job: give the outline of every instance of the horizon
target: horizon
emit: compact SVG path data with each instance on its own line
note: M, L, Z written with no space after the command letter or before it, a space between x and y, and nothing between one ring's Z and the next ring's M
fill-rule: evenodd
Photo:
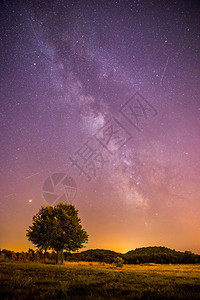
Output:
M88 248L84 247L76 251L69 251L72 253L80 253L84 251L91 250L99 250L112 251L121 254L125 254L129 252L130 251L135 251L136 249L149 248L164 248L172 250L175 250L177 252L181 252L183 253L187 251L191 251L192 253L196 255L200 255L200 253L196 253L190 250L191 249L184 250L180 250L172 248L165 246L159 246L153 245L155 246L143 246L130 249L126 251L119 251L110 249L98 248ZM26 249L20 250L12 250L7 248L1 247L0 248L1 251L4 250L12 251L17 252L28 252L29 248L34 250L35 251L39 249L36 246L32 245L32 247L30 247L25 250ZM46 251L50 252L52 252L55 250L50 250L52 249ZM65 251L67 251L66 249Z

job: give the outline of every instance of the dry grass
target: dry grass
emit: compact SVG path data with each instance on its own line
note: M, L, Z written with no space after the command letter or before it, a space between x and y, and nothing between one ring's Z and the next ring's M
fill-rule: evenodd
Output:
M154 264L138 265L125 265L120 268L105 263L71 262L67 262L63 265L48 265L32 263L0 263L0 281L1 299L96 299L190 299L200 299L200 265L158 265Z

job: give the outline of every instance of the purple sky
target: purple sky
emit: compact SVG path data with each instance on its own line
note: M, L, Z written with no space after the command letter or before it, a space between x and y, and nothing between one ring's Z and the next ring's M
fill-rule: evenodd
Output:
M153 245L162 245L181 250L191 250L200 254L200 86L199 82L200 68L200 6L198 1L60 1L2 1L0 13L1 80L0 103L0 162L1 170L0 187L0 247L19 250L32 247L25 236L25 231L31 223L32 217L40 207L47 204L42 194L43 184L48 177L55 173L63 173L72 177L76 183L77 193L72 202L79 210L83 225L89 234L88 248L105 248L124 252L137 247ZM83 156L87 141L90 148L91 156ZM81 165L82 174L71 160ZM56 194L60 187L62 195L63 186L57 186Z

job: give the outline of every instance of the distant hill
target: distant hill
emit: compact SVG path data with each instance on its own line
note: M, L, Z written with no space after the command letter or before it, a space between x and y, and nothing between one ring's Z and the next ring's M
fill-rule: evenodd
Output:
M84 251L83 251L79 253L66 253L65 251L65 258L66 260L85 261L95 261L99 262L112 263L114 259L115 258L119 256L122 257L122 254L114 251L101 249L92 249Z
M200 255L195 254L190 251L181 252L179 251L169 249L171 248L161 247L146 247L142 248L138 248L134 250L127 252L124 256L127 264L128 263L200 263Z
M100 249L96 249L83 251L79 253L69 253L65 252L65 260L82 261L95 261L108 263L112 263L116 257L120 257L124 259L124 263L129 264L153 263L159 263L163 264L168 263L200 263L200 255L197 255L189 251L182 252L174 250L164 247L160 247L154 246L156 247L149 247L137 248L134 250L128 251L127 253L123 254L108 250Z
M167 253L167 254L171 253L175 253L175 252L179 253L181 252L174 250L170 250L172 249L162 246L164 247L158 246L152 246L154 247L150 246L152 247L147 247L137 248L134 250L129 251L125 254L127 255L134 254L148 254L152 253L155 254Z

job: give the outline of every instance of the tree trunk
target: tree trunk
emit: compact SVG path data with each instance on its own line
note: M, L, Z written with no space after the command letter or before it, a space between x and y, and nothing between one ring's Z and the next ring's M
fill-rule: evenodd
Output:
M64 258L63 249L61 249L61 262L63 265Z
M46 254L47 250L45 248L44 253L44 263L46 263Z
M58 260L59 252L58 250L56 253L56 264L58 264Z

